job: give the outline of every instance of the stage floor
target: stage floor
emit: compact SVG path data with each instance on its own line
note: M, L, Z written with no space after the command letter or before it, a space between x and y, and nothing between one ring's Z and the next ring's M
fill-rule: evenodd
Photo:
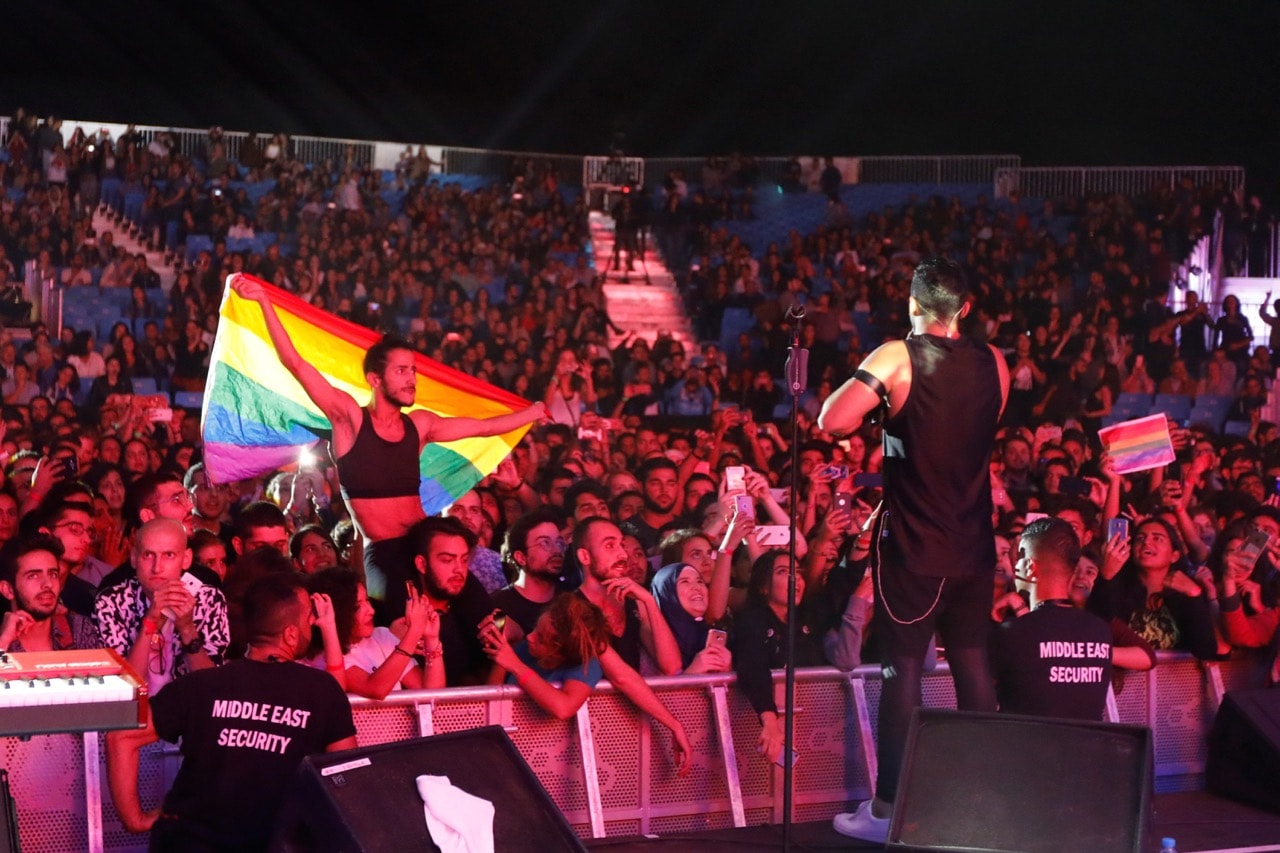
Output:
M1280 851L1280 815L1201 792L1156 794L1152 853L1158 850L1159 838L1168 836L1176 839L1179 853ZM664 836L659 838L623 837L587 841L588 849L618 853L750 853L783 849L782 826L758 826L746 828ZM844 837L835 832L829 822L793 824L791 849L799 851L826 850L873 850L882 848Z

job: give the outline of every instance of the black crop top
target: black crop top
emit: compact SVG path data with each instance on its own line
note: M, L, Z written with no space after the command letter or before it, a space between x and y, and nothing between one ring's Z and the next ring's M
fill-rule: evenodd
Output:
M346 454L335 460L343 499L364 499L415 496L419 494L420 477L419 468L419 436L415 425L407 414L401 413L404 430L403 439L393 443L383 439L376 433L366 408L362 410L362 420L353 446Z

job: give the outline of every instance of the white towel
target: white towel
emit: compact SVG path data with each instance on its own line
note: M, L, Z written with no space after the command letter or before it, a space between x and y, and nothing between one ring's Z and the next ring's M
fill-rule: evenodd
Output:
M424 813L431 838L443 853L494 853L493 820L496 808L488 801L470 794L452 785L447 776L421 775L416 780L418 791L424 803Z

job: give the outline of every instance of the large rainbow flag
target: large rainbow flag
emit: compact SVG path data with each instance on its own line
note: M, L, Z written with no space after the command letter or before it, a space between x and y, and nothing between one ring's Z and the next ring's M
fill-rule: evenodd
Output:
M228 278L220 310L220 324L212 350L208 384L204 397L202 419L205 464L212 479L219 484L253 476L296 462L302 450L329 436L331 425L280 361L271 342L260 305L235 294ZM364 406L372 395L361 369L364 352L381 337L377 332L327 313L274 286L264 283L279 317L299 353L320 371L331 384L349 393ZM498 466L527 430L528 425L504 435L427 444L420 458L422 505L428 514L436 514ZM416 355L417 389L415 406L445 417L464 416L482 418L505 414L528 406L526 400L420 355Z

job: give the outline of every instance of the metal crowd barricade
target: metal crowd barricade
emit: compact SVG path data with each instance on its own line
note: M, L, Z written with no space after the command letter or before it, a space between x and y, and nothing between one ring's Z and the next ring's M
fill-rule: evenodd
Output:
M397 692L382 702L352 699L360 744L366 746L493 724L501 725L580 836L676 833L781 821L781 769L757 755L758 719L728 674L652 678L649 684L685 727L694 750L691 772L681 778L674 773L671 737L604 681L574 720L562 721L545 714L514 685ZM800 669L796 685L794 820L800 822L826 819L872 793L876 772L874 738L878 724L880 669L872 664L847 673L831 668ZM1224 692L1263 684L1265 665L1259 655L1204 665L1181 653L1161 653L1159 666L1146 673L1125 673L1117 683L1109 716L1125 724L1151 725L1155 734L1157 792L1201 789L1207 750L1205 736ZM29 853L89 849L92 845L87 827L86 790L94 784L82 737L76 734L0 739L0 755L13 783L23 850ZM179 758L173 746L149 747L142 755L140 790L144 807L155 807L177 772ZM147 839L124 832L108 796L102 804L102 850L145 850ZM951 707L955 701L952 683L944 663L924 678L923 695L926 707Z

